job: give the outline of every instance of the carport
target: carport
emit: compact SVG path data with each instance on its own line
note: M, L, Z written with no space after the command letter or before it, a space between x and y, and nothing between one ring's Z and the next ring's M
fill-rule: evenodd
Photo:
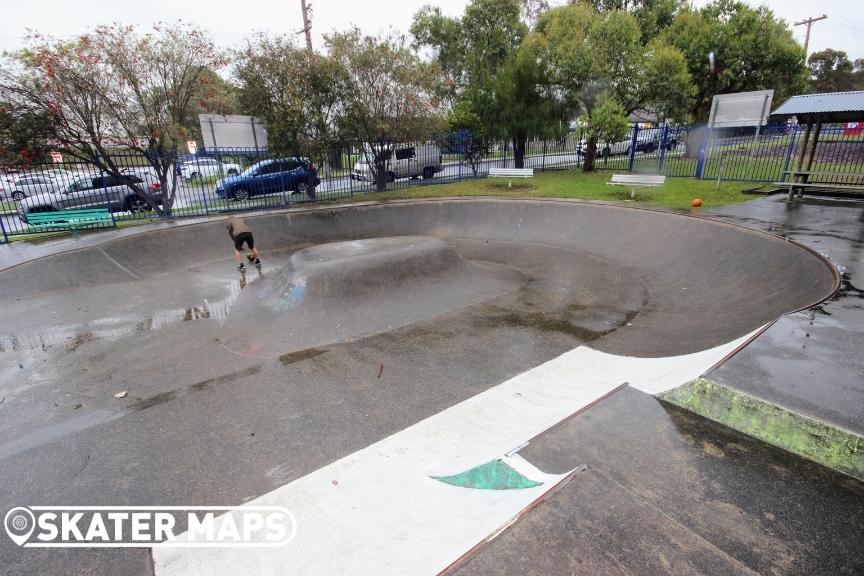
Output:
M772 119L781 120L794 116L800 125L804 125L803 141L797 153L793 169L784 171L781 182L774 183L788 189L790 201L797 194L802 197L804 190L826 190L836 193L864 193L864 167L858 165L854 170L833 171L813 170L814 158L824 125L854 122L864 122L864 91L844 92L798 95L790 98L771 114Z

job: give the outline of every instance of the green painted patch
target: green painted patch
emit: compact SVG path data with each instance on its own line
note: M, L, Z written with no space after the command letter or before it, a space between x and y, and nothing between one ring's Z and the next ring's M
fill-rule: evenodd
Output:
M864 481L864 437L856 434L798 414L706 379L698 379L688 384L659 395L661 399L796 454Z
M532 488L541 485L542 483L531 480L520 473L501 460L494 460L461 473L449 476L432 476L433 479L455 486L487 490L507 490Z

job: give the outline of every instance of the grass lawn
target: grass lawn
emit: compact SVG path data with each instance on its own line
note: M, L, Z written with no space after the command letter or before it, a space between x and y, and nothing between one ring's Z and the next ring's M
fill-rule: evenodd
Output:
M667 178L665 185L654 188L636 188L636 201L630 200L630 189L619 186L611 186L607 184L611 176L611 172L586 174L576 171L557 171L536 174L531 180L513 180L513 187L509 188L506 179L475 179L449 184L420 186L378 193L374 192L359 194L338 202L457 196L551 197L573 198L614 202L629 205L649 205L676 208L690 208L692 200L697 197L702 199L704 207L709 207L737 203L752 199L754 195L744 194L743 190L760 185L760 183L738 182L722 182L718 190L716 181L682 178Z
M353 196L331 201L324 199L321 204L346 203L361 201L463 196L490 196L532 198L555 197L606 201L629 205L645 205L684 209L689 209L694 198L702 198L704 208L742 202L753 199L753 195L742 193L746 189L756 187L762 183L736 182L722 182L718 190L716 181L685 178L668 178L663 186L652 188L637 188L636 200L631 200L629 188L607 185L612 172L587 174L577 171L556 171L536 174L531 180L514 180L512 188L508 188L507 180L483 178L445 184L416 186L381 192L358 193ZM10 241L34 241L70 234L64 231L10 237ZM274 207L274 197L261 197L242 204L243 209ZM122 228L147 224L153 220L145 219L117 219L117 227ZM203 210L203 205L176 209L175 214L180 215ZM316 202L304 203L291 203L292 208L304 205L315 206ZM99 229L81 231L81 235L99 233Z

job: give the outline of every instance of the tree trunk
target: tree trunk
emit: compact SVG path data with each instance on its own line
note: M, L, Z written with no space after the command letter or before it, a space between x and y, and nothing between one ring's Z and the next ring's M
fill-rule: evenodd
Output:
M524 168L524 158L526 146L527 134L520 131L515 134L513 140L514 162L515 168Z
M583 172L591 172L595 170L595 162L597 150L597 137L593 135L588 138L583 165Z
M376 191L385 191L388 179L386 168L386 160L376 159L375 164L375 173Z

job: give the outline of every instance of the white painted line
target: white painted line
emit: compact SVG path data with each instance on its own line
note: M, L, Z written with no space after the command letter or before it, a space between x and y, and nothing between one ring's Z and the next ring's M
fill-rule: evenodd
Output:
M544 485L522 490L482 490L451 486L429 477L454 475L499 458L618 388L625 381L647 393L672 388L696 378L743 343L751 335L708 351L678 357L652 359L619 357L580 347L254 500L249 505L281 505L295 513L298 525L296 539L284 549L262 550L214 549L208 550L153 548L156 576L240 574L272 575L325 574L395 574L430 575L439 573L491 535L499 531L567 475L546 475L515 455L505 460Z

